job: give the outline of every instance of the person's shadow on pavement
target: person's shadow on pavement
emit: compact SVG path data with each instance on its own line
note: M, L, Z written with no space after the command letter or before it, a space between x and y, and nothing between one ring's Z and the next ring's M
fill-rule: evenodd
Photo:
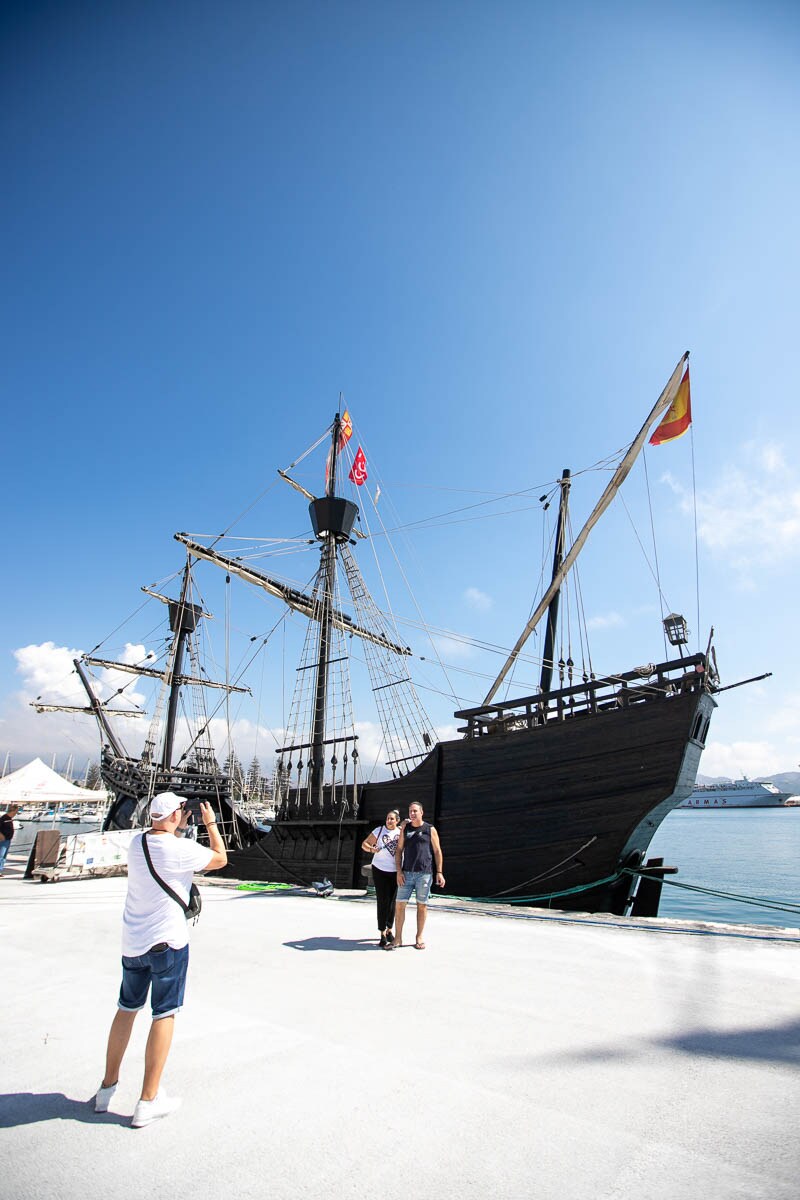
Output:
M372 950L376 949L376 939L344 939L333 936L317 936L283 943L286 947L304 951L353 951Z
M130 1126L131 1116L111 1112L94 1113L94 1095L88 1100L77 1100L69 1098L62 1093L23 1093L0 1094L0 1128L10 1128L52 1120L72 1120L90 1123Z

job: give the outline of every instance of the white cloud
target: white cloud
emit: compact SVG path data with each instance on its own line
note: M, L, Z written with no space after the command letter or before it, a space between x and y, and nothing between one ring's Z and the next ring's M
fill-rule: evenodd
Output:
M772 743L760 741L741 741L725 743L711 741L707 744L702 756L699 771L703 776L739 779L745 776L752 778L771 775L785 768L781 763L781 757Z
M21 676L24 695L26 699L42 698L45 702L85 704L86 694L74 670L73 660L80 657L81 651L64 647L58 647L51 641L37 645L33 644L17 649L13 654L17 662L17 672Z
M464 598L469 606L479 612L488 612L493 606L493 599L487 594L481 591L477 588L471 586L464 590Z
M600 631L620 628L625 626L625 622L622 615L615 611L605 614L599 614L587 620L587 629L595 631Z
M697 491L698 536L713 555L723 558L739 574L742 584L749 585L759 570L797 556L800 551L800 491L795 474L787 465L781 448L774 444L750 443L742 447L740 462L730 463L717 481ZM661 479L678 495L683 512L693 513L694 505L691 493L667 472Z
M14 652L21 689L6 699L0 719L0 737L14 759L13 766L18 768L35 755L41 755L49 761L53 755L60 757L72 755L79 769L85 759L99 759L100 741L96 722L90 715L82 713L37 713L30 704L37 700L47 704L87 707L87 695L74 669L74 660L81 657L82 651L48 642L20 647ZM101 668L94 677L96 694L124 709L143 702L144 697L133 690L137 680L129 674ZM137 751L143 742L147 721L127 722L121 733L124 743ZM123 656L126 662L140 662L146 653L145 647L128 645ZM119 687L126 687L125 695L117 699L116 694Z
M46 642L38 645L33 644L16 649L17 673L21 676L22 690L6 698L0 720L0 736L10 756L9 769L17 769L35 756L41 756L50 762L53 755L61 759L72 755L79 770L87 759L99 757L100 746L96 724L90 717L79 714L37 714L30 703L38 698L47 703L86 706L86 695L74 671L73 659L80 656L81 651Z

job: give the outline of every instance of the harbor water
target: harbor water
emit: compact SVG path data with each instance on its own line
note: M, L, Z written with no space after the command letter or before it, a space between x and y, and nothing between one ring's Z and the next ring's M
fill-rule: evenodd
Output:
M656 831L648 852L649 857L663 856L665 864L679 867L679 874L666 878L682 883L766 900L775 905L785 904L800 905L800 806L754 809L674 810ZM658 916L739 924L784 926L796 928L800 925L800 914L686 890L665 882Z

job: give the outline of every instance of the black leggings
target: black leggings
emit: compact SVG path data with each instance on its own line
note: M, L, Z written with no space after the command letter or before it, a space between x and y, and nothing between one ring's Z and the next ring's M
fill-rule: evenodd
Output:
M372 868L373 878L376 893L378 929L382 932L392 927L395 919L395 904L397 892L397 876L396 871L385 871L378 868L373 864Z

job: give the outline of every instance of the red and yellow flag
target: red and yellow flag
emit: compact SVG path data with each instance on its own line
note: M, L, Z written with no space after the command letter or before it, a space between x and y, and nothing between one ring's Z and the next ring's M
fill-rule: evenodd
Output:
M351 437L353 432L352 421L348 410L346 410L341 418L339 440L339 450L342 450Z
M684 434L691 423L691 402L689 370L688 366L679 386L676 396L661 422L649 439L649 445L659 445L676 439Z

